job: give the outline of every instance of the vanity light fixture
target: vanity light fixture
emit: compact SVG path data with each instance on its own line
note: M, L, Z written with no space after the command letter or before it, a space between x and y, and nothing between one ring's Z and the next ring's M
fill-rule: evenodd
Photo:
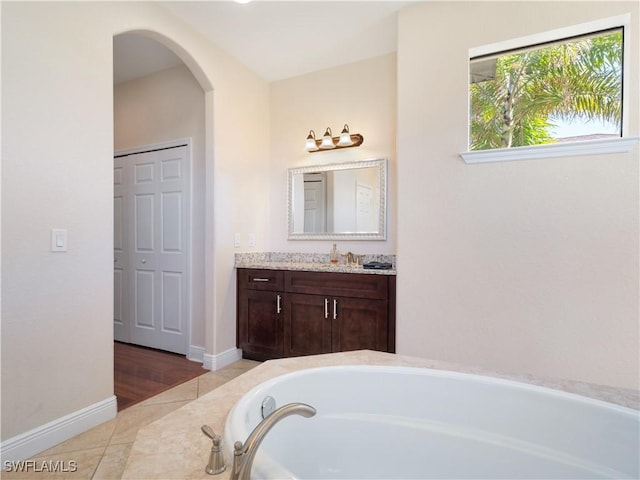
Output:
M360 146L363 142L363 136L359 134L350 134L348 125L346 123L339 137L333 137L332 132L330 127L327 128L321 140L316 139L314 130L310 130L305 143L305 150L311 153L322 150L345 148Z

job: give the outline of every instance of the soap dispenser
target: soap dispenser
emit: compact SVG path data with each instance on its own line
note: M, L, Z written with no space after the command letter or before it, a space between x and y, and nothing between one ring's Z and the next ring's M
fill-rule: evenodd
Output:
M331 264L336 265L339 263L339 253L336 244L333 244L333 247L330 253L330 260Z

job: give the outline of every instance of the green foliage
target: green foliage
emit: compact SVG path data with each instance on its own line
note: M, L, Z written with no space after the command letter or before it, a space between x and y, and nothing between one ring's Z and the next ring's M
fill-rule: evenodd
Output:
M621 30L616 32L502 56L496 59L495 79L470 84L470 106L471 150L503 148L550 143L555 141L549 133L553 118L569 121L576 120L600 120L621 123L622 34Z

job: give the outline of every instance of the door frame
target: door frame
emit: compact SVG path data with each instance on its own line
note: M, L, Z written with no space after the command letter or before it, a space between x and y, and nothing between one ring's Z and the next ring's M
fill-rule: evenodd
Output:
M176 139L118 150L114 150L113 157L131 155L153 151L174 148L187 145L187 160L189 167L189 176L187 184L189 189L186 221L187 223L187 242L188 246L187 259L187 263L188 275L186 276L188 296L187 297L187 304L185 344L185 356L190 359L191 347L192 315L193 307L193 292L192 288L193 280L193 175L193 160L192 137L185 137ZM115 224L112 227L112 234L115 234Z

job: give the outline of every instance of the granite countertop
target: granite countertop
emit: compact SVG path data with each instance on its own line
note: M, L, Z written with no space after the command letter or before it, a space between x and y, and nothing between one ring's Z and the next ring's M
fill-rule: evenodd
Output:
M307 368L338 365L391 365L427 368L485 375L553 388L635 409L640 409L640 395L638 391L557 379L539 378L528 375L510 375L493 372L479 368L425 359L372 351L348 352L289 358L268 361L162 418L139 430L122 477L126 479L212 479L204 471L211 447L211 441L202 434L200 429L203 424L209 424L218 435L223 433L227 415L239 398L256 385L280 375ZM231 460L226 458L227 470L213 478L229 480L231 473ZM245 439L222 439L226 442Z
M236 264L236 268L249 268L260 269L283 270L308 271L344 273L372 274L385 275L396 275L396 270L392 268L387 270L366 269L361 266L333 265L329 263L297 262L274 262L266 261L264 262L244 262Z
M248 253L235 255L235 268L247 268L281 270L311 271L322 272L349 273L387 275L397 275L395 255L375 255L365 254L363 263L374 261L392 263L392 268L387 270L369 269L365 269L361 265L357 266L345 265L342 260L338 265L330 263L328 254L289 253L266 252L264 253Z

